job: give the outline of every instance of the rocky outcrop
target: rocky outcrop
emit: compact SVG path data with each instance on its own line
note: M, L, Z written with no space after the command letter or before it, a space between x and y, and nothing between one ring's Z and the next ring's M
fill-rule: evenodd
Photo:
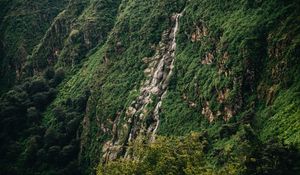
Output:
M202 115L203 115L207 118L210 123L214 121L215 119L215 117L211 109L210 108L210 103L207 101L204 105L204 107L202 109Z
M202 37L206 37L208 34L208 30L206 26L202 23L202 22L196 25L195 23L194 30L191 35L191 41L194 42L200 41Z
M204 65L208 65L212 64L214 59L214 55L212 53L208 53L204 56L206 57L200 62Z

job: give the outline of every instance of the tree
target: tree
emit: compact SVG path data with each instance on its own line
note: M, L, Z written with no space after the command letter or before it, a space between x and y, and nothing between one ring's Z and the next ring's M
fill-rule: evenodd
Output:
M67 162L71 160L76 157L77 153L76 152L76 147L72 145L68 145L64 146L60 153L61 156L65 162Z
M65 73L63 69L61 68L59 68L56 72L52 83L55 87L56 86L62 82L65 77Z
M44 142L46 146L50 146L56 144L58 139L58 134L56 130L53 128L51 127L47 129L44 136Z
M39 79L32 81L32 82L29 89L30 94L34 94L40 92L48 91L49 89L49 88L45 80L43 79Z
M54 71L53 67L49 67L49 69L48 67L44 73L44 78L48 80L53 79L55 75L55 69Z
M38 110L37 111L36 107L31 107L27 109L27 116L29 121L32 122L38 122L40 119L40 114Z
M37 109L44 110L48 103L49 105L50 101L48 99L48 92L39 92L41 93L37 93L32 96L32 100L34 104Z
M50 162L57 163L57 165L60 161L59 162L60 158L60 153L59 155L61 148L61 147L56 145L55 146L51 146L48 151L47 158L48 156L48 161Z
M52 110L54 111L52 111L55 118L58 122L64 121L65 120L65 116L66 116L65 112L63 108L59 106L56 107Z

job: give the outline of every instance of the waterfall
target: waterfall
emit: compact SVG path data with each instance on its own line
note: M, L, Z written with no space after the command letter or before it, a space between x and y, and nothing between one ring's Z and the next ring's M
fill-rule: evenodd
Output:
M179 27L179 19L182 15L182 13L179 13L172 16L174 23L173 27L163 33L161 41L155 55L151 58L147 58L150 62L145 72L147 78L142 84L140 90L140 94L137 99L133 101L127 109L126 114L126 119L127 123L119 127L120 133L128 128L128 135L126 139L125 143L121 143L120 138L114 141L114 139L107 143L108 147L105 151L104 157L108 158L110 160L116 157L117 153L123 151L119 149L125 149L125 157L129 157L129 152L124 147L134 140L137 136L142 135L148 137L150 142L154 141L160 121L160 117L159 116L163 100L167 93L167 90L174 67L176 46L176 37ZM150 117L152 121L150 125L145 124L146 117ZM149 113L148 109L149 105L154 106ZM155 96L155 101L151 100ZM117 148L117 152L112 150L116 150Z
M163 84L163 89L164 91L160 99L155 108L154 112L154 116L155 122L156 120L154 131L153 129L151 137L151 141L152 143L155 139L155 136L160 122L159 113L162 105L162 101L165 96L166 96L167 92L167 88L169 84L170 78L171 78L174 66L175 59L176 43L176 38L179 27L179 19L182 15L182 13L180 13L175 15L175 26L173 29L173 34L172 32L173 37L171 47L171 52L172 61L170 67L170 69L166 78L165 84Z

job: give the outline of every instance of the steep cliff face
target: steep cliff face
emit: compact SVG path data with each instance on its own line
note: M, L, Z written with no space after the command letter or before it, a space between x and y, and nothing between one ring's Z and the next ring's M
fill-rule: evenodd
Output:
M300 25L299 3L295 1L240 1L164 0L139 1L127 0L80 0L39 2L8 1L0 0L5 7L1 15L1 83L1 90L6 91L13 83L8 82L8 77L17 77L20 81L0 98L1 135L0 174L94 174L98 165L98 174L284 174L299 174L300 114L300 61ZM21 31L11 30L14 24L23 26ZM41 13L26 14L30 11L37 11ZM26 15L19 14L20 8Z

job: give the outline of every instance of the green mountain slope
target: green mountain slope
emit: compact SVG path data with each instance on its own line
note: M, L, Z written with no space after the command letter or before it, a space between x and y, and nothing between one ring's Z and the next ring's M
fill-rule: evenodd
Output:
M33 49L39 42L42 37L51 24L53 19L59 12L63 10L67 2L63 0L59 1L32 1L12 0L14 1L1 0L0 29L1 29L0 36L1 40L0 43L1 61L0 59L1 72L1 76L0 80L1 84L0 93L4 92L14 85L16 81L20 80L22 76L22 71L25 65L27 55L30 55Z
M296 174L300 172L299 152L300 144L300 52L300 4L295 0L282 1L276 0L266 1L232 0L224 2L216 0L83 0L31 2L1 0L1 4L6 7L1 14L1 86L2 94L0 106L1 139L0 156L0 174L131 174ZM21 12L28 13L35 10L41 12L22 16ZM21 27L13 28L16 24ZM20 54L23 49L25 54Z

